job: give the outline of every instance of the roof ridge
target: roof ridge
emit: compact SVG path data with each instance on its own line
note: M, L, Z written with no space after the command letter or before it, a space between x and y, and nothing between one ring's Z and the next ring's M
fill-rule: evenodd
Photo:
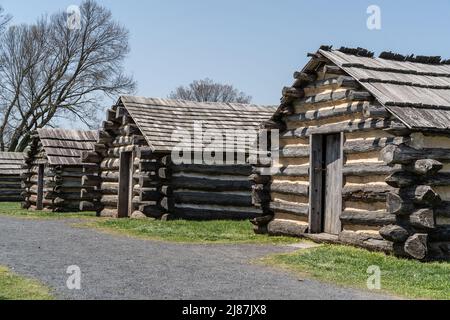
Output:
M409 54L411 55L405 55L397 53L390 51L384 51L377 57L381 59L402 62L408 62L425 64L432 65L450 65L450 59L444 59L440 56L432 56ZM338 51L345 54L361 57L371 58L375 58L375 53L368 50L360 47L355 48L343 47L339 49L333 49L333 46L327 45L322 45L319 50L328 51Z

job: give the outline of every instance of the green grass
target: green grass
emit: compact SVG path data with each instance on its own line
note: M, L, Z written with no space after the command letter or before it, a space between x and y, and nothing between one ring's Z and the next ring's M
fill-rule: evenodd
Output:
M88 223L87 226L97 228L103 231L144 238L152 240L166 241L182 243L199 243L203 244L216 243L232 243L236 244L240 243L257 244L289 244L299 242L298 239L287 237L270 237L262 235L256 235L250 222L246 221L209 221L199 222L179 220L173 221L134 220L130 219L103 219L98 221Z
M13 273L6 267L0 266L0 300L49 300L53 299L50 290L37 281L20 276Z
M370 275L366 273L370 266L379 266L382 272L381 279L381 291L399 296L416 299L450 299L450 263L423 263L416 261L400 259L379 253L372 253L365 250L350 247L328 245L290 254L277 255L262 259L263 263L288 269L323 281L360 288L367 289L367 280Z
M33 211L22 209L20 203L0 203L0 216L9 216L23 218L41 218L46 219L63 218L61 219L70 218L88 218L95 217L95 212L90 212L68 213L55 213L43 211Z

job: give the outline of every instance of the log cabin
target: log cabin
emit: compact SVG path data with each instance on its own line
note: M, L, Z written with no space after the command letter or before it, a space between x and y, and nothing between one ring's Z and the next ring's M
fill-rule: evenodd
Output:
M22 197L21 178L21 172L24 159L23 153L15 152L0 152L0 202L20 202L24 199Z
M258 133L260 124L270 119L277 108L251 105L224 103L203 103L164 99L156 99L126 96L122 96L117 103L108 111L93 152L83 152L82 161L93 162L100 164L100 180L96 186L100 197L94 206L100 216L123 218L149 217L159 219L191 219L195 220L242 219L256 218L262 214L261 209L252 206L252 182L248 179L252 172L252 167L247 161L250 147ZM234 147L227 158L232 162L206 161L202 157L193 162L195 153L205 151L213 144L223 147L220 142L228 130L236 135L232 140L243 142L245 151ZM200 139L204 139L208 132L211 144L207 146L200 140L200 145L190 146L191 138L199 122L205 131L200 133ZM175 161L173 157L175 151L178 156L182 148L184 161ZM88 202L83 204L92 209L93 204Z
M264 209L264 216L254 220L257 232L303 237L317 241L352 245L399 256L421 260L434 259L449 259L450 255L450 61L443 61L440 57L406 56L384 51L379 57L364 49L341 48L337 51L325 45L318 52L309 54L310 60L304 68L294 74L295 82L291 87L284 88L280 106L267 127L280 130L279 160L272 164L276 171L269 181L257 188L258 205ZM261 166L255 166L255 172L260 172Z
M98 138L98 131L65 130L61 129L38 129L25 151L25 163L22 175L24 194L23 208L33 210L43 210L53 212L76 212L80 210L80 204L82 200L92 201L97 198L93 196L94 188L88 186L82 187L82 180L90 181L98 179L99 166L92 163L81 163L81 155L83 151L93 150L94 144Z

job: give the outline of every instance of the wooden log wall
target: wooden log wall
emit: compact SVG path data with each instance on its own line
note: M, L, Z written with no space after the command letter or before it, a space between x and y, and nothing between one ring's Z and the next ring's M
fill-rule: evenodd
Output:
M0 202L19 202L23 201L22 192L21 181L22 183L21 177L23 162L23 155L19 153L0 152Z
M93 201L93 188L87 188L82 186L82 181L87 178L94 179L98 174L98 168L94 165L87 166L49 165L45 152L37 135L36 135L26 150L25 159L24 171L22 175L22 186L24 190L23 195L25 199L22 206L27 209L34 210L38 210L38 181L39 165L44 165L43 190L43 195L42 210L54 212L76 212L80 211L80 204L84 201Z
M389 193L387 199L387 210L395 218L395 222L385 227L381 232L383 237L395 243L394 248L397 255L421 260L432 259L450 259L450 144L450 136L427 132L416 132L406 137L406 142L397 146L392 145L384 148L382 154L384 161L391 166L400 166L402 169L390 175L385 181L396 190Z
M163 182L167 180L168 171L167 166L168 159L165 154L155 154L148 147L146 140L125 108L121 106L115 106L107 111L107 118L100 133L94 152L84 153L82 157L84 162L99 162L99 178L92 181L83 179L83 188L93 188L92 192L96 195L93 201L84 201L81 206L85 210L96 210L99 216L108 217L118 217L119 188L120 172L120 157L122 152L130 152L132 156L132 185L133 192L132 201L132 210L131 214L144 215L149 217L160 218L167 213L168 204L167 198L162 196L164 193Z
M252 206L252 182L248 179L252 172L252 167L248 165L177 165L173 164L171 169L172 175L170 182L170 186L173 190L173 200L174 204L173 213L175 218L194 220L216 220L223 219L246 220L262 216L262 209Z
M316 72L295 74L296 81L293 87L284 89L282 103L278 118L273 120L285 129L281 134L279 173L273 176L270 185L270 208L274 215L266 227L269 233L275 235L283 234L302 236L309 232L309 203L310 137L314 134L343 133L344 174L343 185L342 231L336 241L380 251L393 252L393 242L385 239L380 235L380 229L396 220L386 211L387 194L395 189L384 180L399 168L387 166L380 157L381 151L386 145L400 145L406 138L394 135L392 131L407 132L405 126L391 118L387 110L380 105L354 80L334 65L318 58ZM259 230L264 230L265 220L259 226Z

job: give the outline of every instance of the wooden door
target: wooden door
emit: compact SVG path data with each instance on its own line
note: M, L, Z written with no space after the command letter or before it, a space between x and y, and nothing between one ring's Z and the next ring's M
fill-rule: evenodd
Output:
M337 235L341 232L341 227L340 217L342 210L342 198L343 176L342 168L343 164L343 150L342 143L343 139L342 134L334 134L330 135L312 135L310 141L310 198L309 202L310 206L309 222L310 224L309 233L325 233Z
M118 218L126 218L131 216L132 198L133 193L132 190L133 187L132 182L133 156L132 152L122 152L120 155L119 180L118 208Z
M43 210L43 206L44 188L44 176L45 168L43 164L41 164L38 166L38 170L37 189L37 198L36 209L39 210Z
M323 230L325 233L337 235L342 231L342 227L340 219L340 216L342 212L342 197L343 177L342 166L343 168L342 139L341 134L334 134L325 136L326 151L325 160L326 175L325 182L325 204Z

